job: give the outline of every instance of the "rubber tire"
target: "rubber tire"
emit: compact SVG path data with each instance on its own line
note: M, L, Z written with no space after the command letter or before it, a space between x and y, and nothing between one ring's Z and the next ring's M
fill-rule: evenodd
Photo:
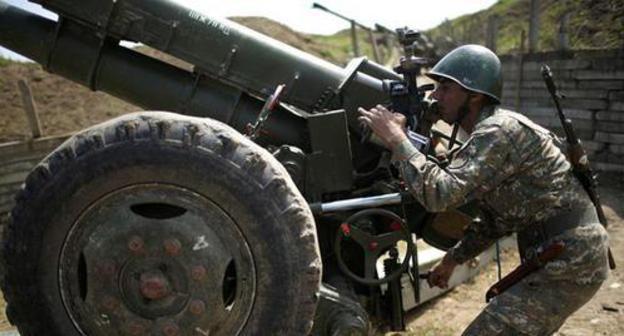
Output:
M308 206L283 167L272 155L228 126L215 120L183 116L164 112L142 112L117 118L85 130L72 137L48 156L31 172L17 197L3 244L3 259L5 270L2 286L7 304L7 315L22 335L79 335L65 311L60 294L57 270L61 245L77 215L94 199L120 187L148 181L163 181L189 187L213 200L233 218L246 238L254 259L257 277L255 303L241 335L307 334L312 326L321 280L321 261L313 216Z

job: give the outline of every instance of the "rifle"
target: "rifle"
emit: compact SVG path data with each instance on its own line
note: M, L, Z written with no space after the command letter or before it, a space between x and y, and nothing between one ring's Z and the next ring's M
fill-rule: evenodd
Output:
M608 224L607 219L602 209L600 199L596 189L597 183L596 175L592 170L590 166L587 154L575 132L571 119L565 117L560 105L560 99L563 97L555 86L550 68L544 64L541 69L542 76L549 92L554 101L558 115L563 127L568 145L568 158L572 165L574 174L581 184L595 206L600 223L607 229ZM610 269L615 269L616 265L610 247L608 250L608 260Z
M533 258L523 263L496 283L490 287L486 293L486 302L489 302L494 297L500 294L549 261L555 259L563 252L565 245L563 242L555 242Z

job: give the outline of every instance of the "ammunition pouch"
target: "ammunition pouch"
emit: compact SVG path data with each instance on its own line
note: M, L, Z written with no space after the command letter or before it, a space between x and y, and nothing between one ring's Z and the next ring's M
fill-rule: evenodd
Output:
M532 259L539 250L545 243L549 242L555 237L569 230L582 226L600 223L594 207L585 207L587 208L574 209L560 213L545 220L532 225L517 233L518 248L522 261Z

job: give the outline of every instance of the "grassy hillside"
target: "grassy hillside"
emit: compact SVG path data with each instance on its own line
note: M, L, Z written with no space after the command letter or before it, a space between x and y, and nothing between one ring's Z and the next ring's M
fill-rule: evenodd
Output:
M338 60L337 64L345 64L354 57L352 43L351 32L349 28L332 35L311 35L312 39L319 42L326 47L326 51L323 57ZM380 63L385 64L392 63L392 58L396 56L396 52L392 50L395 46L393 39L387 39L380 34L374 34L377 41ZM374 60L374 54L369 33L361 29L357 29L357 34L360 53L360 56L366 56L369 60Z
M260 32L297 48L339 65L344 65L354 57L352 46L351 35L350 29L346 29L331 35L322 35L308 34L297 32L286 26L266 18L260 17L231 17L230 19L238 23ZM358 28L357 33L361 56L366 56L370 59L374 59L373 52L368 32ZM391 41L384 41L382 37L377 35L380 54L382 61L386 60L391 54L386 44L391 44Z
M624 1L620 0L540 0L540 31L537 51L548 51L557 49L559 22L565 14L569 15L568 25L569 47L576 50L589 49L622 48L624 44ZM426 32L434 39L439 41L449 37L456 44L476 43L481 44L486 44L486 24L491 16L497 16L499 29L496 41L498 54L503 54L515 51L519 48L521 31L525 30L525 36L528 36L529 22L530 0L500 0L499 2L485 10L448 21ZM528 45L525 39L525 47Z

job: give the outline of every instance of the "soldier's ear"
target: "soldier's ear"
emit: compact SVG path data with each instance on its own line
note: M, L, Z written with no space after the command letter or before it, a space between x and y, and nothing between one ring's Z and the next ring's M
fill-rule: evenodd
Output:
M475 93L471 92L470 94L469 92L469 98L468 98L471 103L475 103L481 105L479 106L483 106L487 104L487 100L488 102L487 96L484 95L479 93Z

